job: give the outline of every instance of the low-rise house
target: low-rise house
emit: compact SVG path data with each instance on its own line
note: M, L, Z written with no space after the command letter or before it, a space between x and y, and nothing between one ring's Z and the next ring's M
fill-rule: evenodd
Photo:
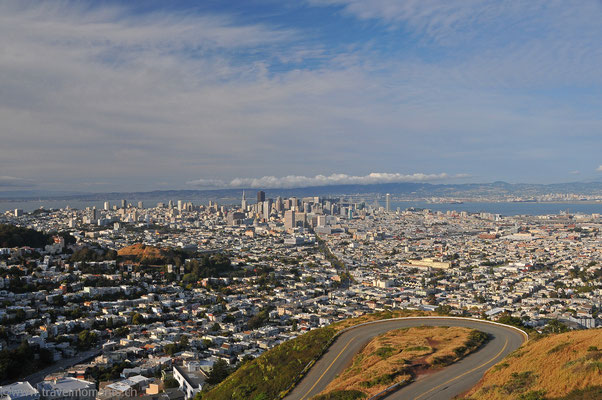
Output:
M40 394L42 400L91 400L95 399L97 392L95 383L76 378L66 377L42 382L37 385L37 388Z
M4 386L0 386L0 399L7 400L40 400L40 393L28 382L17 382L12 384Z

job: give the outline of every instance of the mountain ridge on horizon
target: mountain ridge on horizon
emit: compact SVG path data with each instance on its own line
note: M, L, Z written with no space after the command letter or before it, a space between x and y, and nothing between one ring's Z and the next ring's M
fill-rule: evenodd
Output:
M410 195L416 197L466 197L499 194L522 196L542 195L561 192L585 195L602 194L602 181L555 183L551 184L509 183L501 180L489 183L475 183L439 184L424 182L379 183L371 184L350 184L285 188L233 188L211 189L174 189L143 191L82 192L21 190L0 192L0 198L7 200L30 200L34 199L55 200L111 200L125 198L154 198L170 196L180 196L186 198L193 196L202 196L210 198L238 197L244 190L250 194L262 189L269 196L327 196L367 194L375 195L389 193L393 195ZM255 197L251 194L248 198Z

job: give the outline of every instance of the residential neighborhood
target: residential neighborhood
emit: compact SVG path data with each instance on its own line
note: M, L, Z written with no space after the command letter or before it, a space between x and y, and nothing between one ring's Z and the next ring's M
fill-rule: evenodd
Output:
M154 399L190 399L224 379L230 372L269 349L306 332L348 318L391 309L423 310L494 320L509 316L534 329L586 329L600 326L599 312L602 299L602 217L598 214L573 214L505 216L490 213L436 212L426 209L392 210L388 198L385 206L341 198L268 198L260 191L255 202L248 201L244 193L240 204L225 205L172 201L147 208L141 203L104 204L103 209L41 209L28 213L16 210L0 215L0 223L8 230L0 242L0 348L2 355L0 396L7 399L118 399L132 397ZM31 229L42 235L36 243L13 245L33 235Z

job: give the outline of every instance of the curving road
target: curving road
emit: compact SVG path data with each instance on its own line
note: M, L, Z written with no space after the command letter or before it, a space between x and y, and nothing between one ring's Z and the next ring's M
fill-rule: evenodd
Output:
M285 399L290 400L308 400L319 393L341 372L351 363L353 356L357 353L373 338L390 330L418 326L458 326L476 329L490 334L492 338L484 347L461 360L437 372L421 378L405 387L385 397L388 399L442 400L451 398L468 390L478 382L486 370L517 348L527 339L525 334L508 326L488 323L483 321L461 318L414 317L394 320L386 320L359 326L342 333Z

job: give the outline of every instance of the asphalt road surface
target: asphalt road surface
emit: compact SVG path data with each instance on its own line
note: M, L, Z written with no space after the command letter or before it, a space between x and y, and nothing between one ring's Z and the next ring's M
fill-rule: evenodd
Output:
M424 376L403 388L388 395L386 399L442 400L449 399L466 391L476 384L483 375L485 371L505 357L509 353L518 348L527 338L517 330L504 326L466 319L436 318L410 318L412 319L388 320L354 328L340 335L327 351L285 399L290 400L309 400L324 390L329 383L351 363L353 357L374 337L394 329L421 326L458 326L476 329L491 334L491 339L482 348L459 361L435 373Z
M24 378L21 378L20 381L27 381L35 387L38 383L43 381L45 376L51 374L58 372L71 367L72 366L92 359L102 353L101 348L99 347L87 351L78 353L75 357L62 359L44 369L37 372Z

